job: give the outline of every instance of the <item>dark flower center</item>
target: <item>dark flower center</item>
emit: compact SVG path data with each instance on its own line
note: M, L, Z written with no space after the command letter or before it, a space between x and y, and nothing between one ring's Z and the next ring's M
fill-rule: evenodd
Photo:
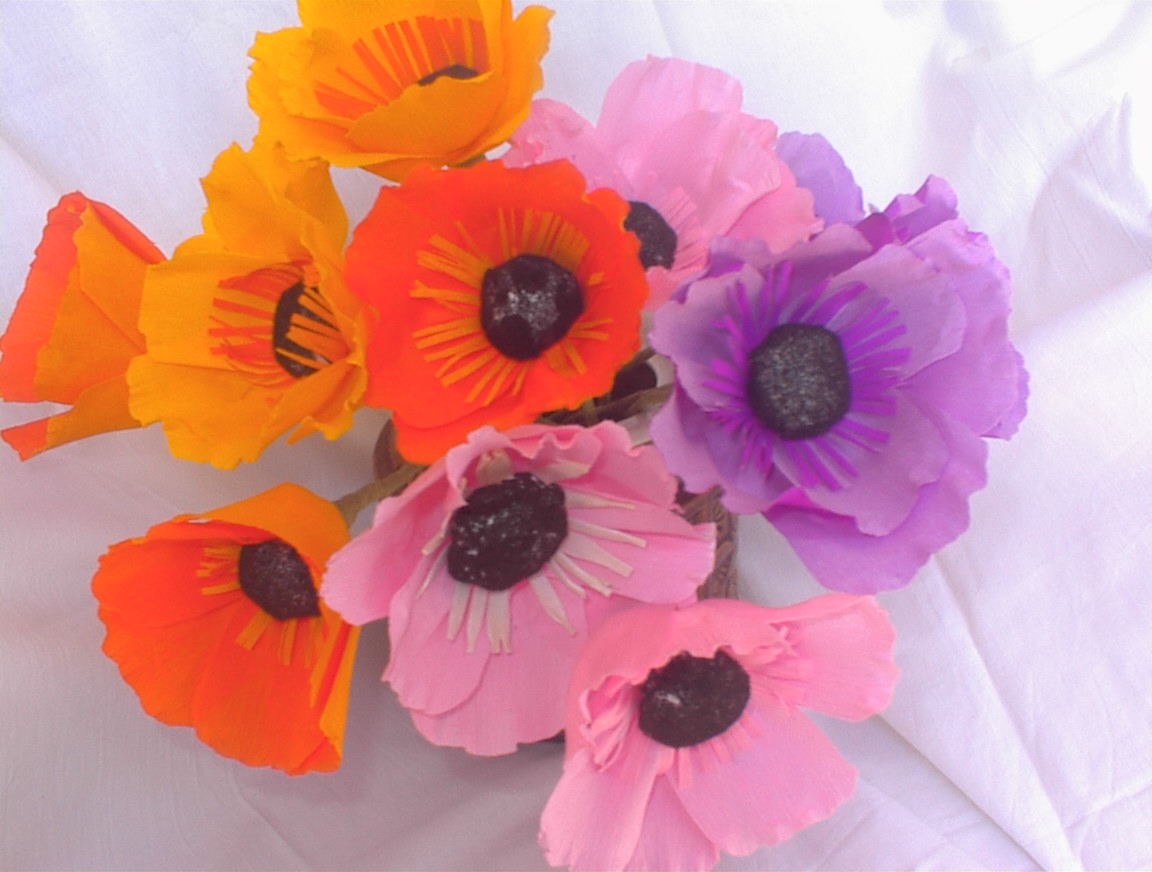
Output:
M288 336L294 329L296 338L302 338L314 327L312 331L318 334L329 334L337 329L329 319L332 313L316 288L307 286L301 281L284 291L278 300L273 319L273 349L276 360L284 370L294 377L302 378L312 374L332 362L313 350Z
M442 69L437 70L417 80L417 84L421 86L426 86L431 84L441 77L446 77L461 80L471 79L479 75L479 72L469 67L459 64L453 64Z
M742 715L750 696L750 682L748 674L736 660L721 650L713 658L696 657L682 651L662 667L652 670L640 688L639 729L657 742L676 748L698 744L723 733Z
M447 570L458 581L477 585L490 591L505 590L537 573L555 553L567 535L568 527L564 490L558 485L545 483L530 473L519 473L504 481L479 488L467 496L466 504L453 511L448 528L450 541L447 551Z
M820 326L800 324L785 324L775 327L750 355L747 388L749 402L754 413L764 424L783 439L793 440L811 438L827 431L846 415L851 403L851 381L841 341L836 334Z
M573 274L549 258L533 254L523 254L488 270L482 280L480 317L482 330L495 348L508 358L519 360L533 359L562 338L584 310L584 298L580 287Z
M315 617L320 615L317 596L311 572L297 551L284 540L272 539L261 543L243 545L240 550L237 573L241 590L265 612L281 621L297 618Z
M640 262L645 269L655 266L670 268L674 260L677 243L677 235L661 214L645 202L629 201L630 208L623 225L625 229L637 236L641 243L639 255Z

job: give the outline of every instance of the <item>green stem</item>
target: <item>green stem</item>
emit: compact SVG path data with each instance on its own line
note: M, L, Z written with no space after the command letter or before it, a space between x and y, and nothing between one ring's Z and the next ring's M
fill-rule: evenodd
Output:
M405 463L385 477L368 483L359 489L336 500L335 504L344 517L347 524L351 527L360 513L367 507L400 492L427 467L415 464Z

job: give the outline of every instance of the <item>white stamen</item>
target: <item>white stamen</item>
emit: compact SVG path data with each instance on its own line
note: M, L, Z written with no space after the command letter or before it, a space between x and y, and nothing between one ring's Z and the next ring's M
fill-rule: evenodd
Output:
M416 593L417 598L423 594L429 586L432 580L444 567L447 561L447 550L445 549L433 560L426 576Z
M469 606L467 617L466 636L466 653L474 653L476 644L485 616L490 595L486 589L470 585L473 589L472 596Z
M475 470L475 475L478 487L499 483L512 476L512 465L505 450L494 450L484 455L478 463Z
M530 584L535 592L540 603L549 616L566 630L570 635L574 635L576 631L567 618L563 605L548 579L543 574L537 574L530 579Z
M489 593L487 600L487 625L490 647L493 653L510 652L510 590Z
M566 586L582 599L586 598L586 589L577 582L573 580L561 564L555 559L550 559L548 565L552 570L555 576L559 578Z
M566 505L571 508L618 508L631 510L636 508L637 504L631 501L613 499L597 494L582 492L573 488L565 488Z
M585 535L570 530L569 534L562 546L565 553L572 557L582 559L612 570L622 577L629 577L633 571L633 567L601 547L594 541Z
M434 552L443 542L447 533L448 518L444 523L433 537L425 544L421 550L422 555L427 556Z
M454 640L458 633L467 609L473 586L455 581L454 586L452 605L450 610L447 636L450 641Z
M553 559L565 570L573 575L594 591L605 596L611 595L612 588L600 579L592 575L574 562L571 558L562 552L558 552Z
M569 460L558 460L538 469L538 477L547 483L554 483L569 479L577 478L585 474L591 469L591 465Z
M618 530L570 517L568 521L569 529L578 531L600 539L628 544L643 548L647 546L647 541L637 536Z

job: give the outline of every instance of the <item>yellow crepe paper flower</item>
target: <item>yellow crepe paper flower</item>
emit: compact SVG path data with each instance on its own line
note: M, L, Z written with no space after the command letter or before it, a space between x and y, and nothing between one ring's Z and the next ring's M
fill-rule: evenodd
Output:
M323 157L335 166L363 167L388 179L401 180L421 162L438 166L462 164L505 142L527 115L531 97L543 84L539 63L548 46L550 10L530 5L514 20L509 0L298 0L302 26L258 35L249 55L254 59L249 85L249 103L262 120L258 140L281 141L293 158Z
M350 680L359 631L330 610L315 593L327 558L348 541L348 527L335 505L296 485L285 484L237 503L199 515L183 515L152 527L145 536L113 545L101 560L92 584L106 632L104 648L149 714L167 724L193 727L200 739L221 754L254 766L273 766L291 774L333 770L340 764Z
M347 292L341 274L346 218L324 162L290 162L281 148L258 146L248 153L234 145L220 155L203 183L208 202L203 234L183 243L170 260L147 271L139 324L147 342L147 354L133 361L128 372L132 413L145 424L161 420L173 455L226 468L255 459L273 440L296 427L288 441L319 431L332 440L348 429L367 380L362 365L363 325L361 304Z
M99 433L139 426L129 411L125 373L131 359L143 351L144 341L136 326L146 266L164 259L162 253L118 212L81 194L66 194L48 214L46 226L22 294L0 343L0 399L24 402L48 401L70 405L71 409L4 430L2 436L24 459L60 444Z

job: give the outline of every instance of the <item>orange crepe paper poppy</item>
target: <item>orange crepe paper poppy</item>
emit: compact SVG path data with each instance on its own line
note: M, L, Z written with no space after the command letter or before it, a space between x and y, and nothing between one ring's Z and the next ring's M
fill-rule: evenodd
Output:
M254 60L248 89L250 105L260 118L259 139L282 142L295 159L320 157L339 167L363 167L388 179L401 180L417 165L427 163L437 166L462 164L505 142L527 115L531 97L544 84L539 63L548 46L550 9L530 5L514 20L509 0L298 0L301 27L259 34L249 54Z
M107 635L103 647L150 715L167 724L193 727L199 739L221 754L253 766L273 766L291 774L334 770L340 763L349 687L358 632L317 598L314 617L274 618L246 593L252 577L239 567L254 546L280 549L280 578L289 576L284 564L308 569L293 579L316 592L327 558L349 540L347 526L335 505L296 485L285 484L243 501L198 516L182 515L152 528L145 536L116 544L103 556L92 584Z
M640 312L648 293L637 237L622 228L629 205L608 188L586 193L584 179L571 164L561 161L513 170L496 161L454 170L417 169L400 188L383 188L372 210L357 229L348 250L346 275L350 289L381 313L368 342L369 383L364 402L392 409L400 453L410 461L430 464L482 424L502 429L533 421L543 411L577 407L585 400L609 390L615 373L638 349ZM481 321L487 292L482 290L490 276L523 256L532 256L570 273L582 296L583 310L557 340L530 357L508 356L493 340Z
M163 254L116 210L73 192L62 197L49 216L23 291L0 343L0 399L23 402L49 401L72 406L67 411L6 429L1 435L24 459L60 444L99 433L140 426L129 412L125 374L129 361L144 350L144 341L136 326L146 266L163 260Z
M348 428L366 382L362 361L364 329L360 302L348 293L341 274L347 220L323 161L292 162L279 147L256 147L247 153L234 145L219 155L203 184L208 203L203 234L180 244L171 260L150 270L145 282L139 323L147 341L147 355L136 359L128 371L132 413L145 424L161 420L173 455L226 468L255 460L272 441L295 427L289 442L318 431L333 440Z

